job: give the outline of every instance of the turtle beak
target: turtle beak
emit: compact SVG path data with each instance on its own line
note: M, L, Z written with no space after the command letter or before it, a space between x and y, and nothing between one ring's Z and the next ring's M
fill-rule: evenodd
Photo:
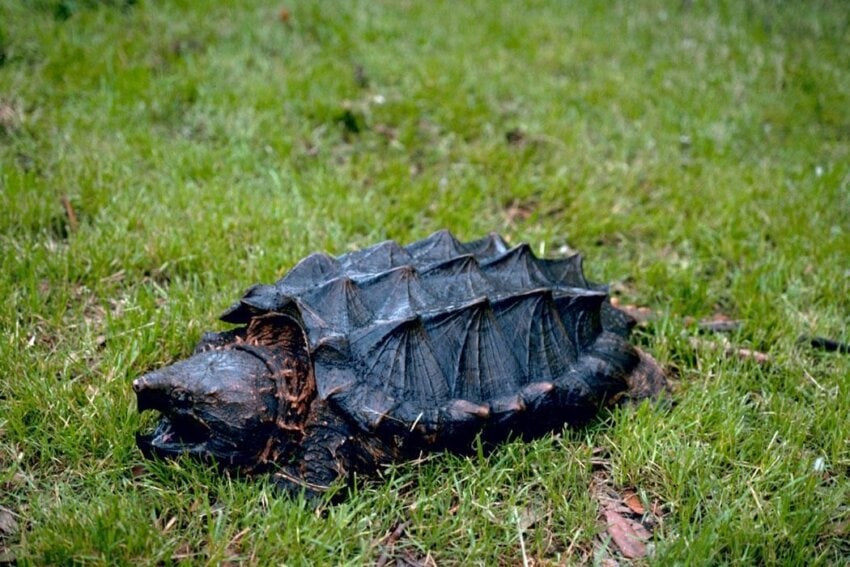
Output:
M208 425L194 412L192 394L186 390L186 385L181 383L182 372L173 370L172 366L145 375L133 381L132 386L137 398L138 412L152 410L161 412L159 423L152 433L144 434L137 434L137 443L145 456L157 455L161 456L202 449L210 434Z
M158 372L153 372L137 379L133 381L132 386L137 398L138 411L154 410L163 411L167 409L172 386L162 373Z
M137 444L145 456L172 457L187 454L229 462L249 457L264 447L270 432L277 406L269 368L258 352L235 348L202 352L172 365L146 374L133 381L132 386L137 398L139 412L154 410L161 414L152 431L137 435Z

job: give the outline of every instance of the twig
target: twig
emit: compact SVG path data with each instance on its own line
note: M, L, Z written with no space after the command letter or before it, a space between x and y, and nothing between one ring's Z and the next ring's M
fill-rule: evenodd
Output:
M700 339L696 337L692 337L689 342L693 348L701 348L716 351L721 350L726 357L736 357L742 360L751 360L759 364L765 364L770 362L770 357L766 353L734 346L727 341L723 341L719 343Z
M812 348L829 352L838 352L844 354L850 353L850 343L845 343L823 337L802 335L798 340L798 343L802 344L806 344Z
M389 555L395 543L403 536L406 529L410 524L410 520L399 524L394 529L385 539L383 543L384 549L381 554L374 567L385 567L389 560Z
M70 232L76 232L79 225L78 219L72 204L67 194L63 194L61 197L62 204L64 208L68 221L68 225Z

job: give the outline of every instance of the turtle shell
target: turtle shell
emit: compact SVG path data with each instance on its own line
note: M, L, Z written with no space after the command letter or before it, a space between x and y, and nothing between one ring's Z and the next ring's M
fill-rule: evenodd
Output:
M365 431L440 445L463 443L478 430L496 434L547 428L553 423L579 423L595 413L601 403L627 389L626 376L639 362L637 353L623 338L630 325L628 318L609 305L605 287L587 282L583 274L580 254L560 259L538 259L526 243L511 248L499 235L462 243L446 230L405 246L390 241L336 257L316 253L305 258L274 284L254 286L220 318L240 325L268 312L287 313L301 323L312 362L319 397L330 402Z

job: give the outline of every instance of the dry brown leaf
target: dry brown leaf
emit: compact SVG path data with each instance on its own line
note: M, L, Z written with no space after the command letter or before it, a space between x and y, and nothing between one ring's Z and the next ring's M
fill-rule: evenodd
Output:
M67 194L63 194L61 197L61 202L66 214L69 232L76 232L79 226L78 218L72 203Z
M696 337L692 337L689 342L693 348L711 350L722 350L726 357L736 357L742 360L751 360L759 364L765 364L770 362L770 356L762 352L744 348L739 348L733 345L726 340L718 342L714 341L703 340Z
M713 332L733 332L740 328L741 324L740 320L735 320L722 313L716 313L710 317L699 320L698 326L701 330Z
M18 529L18 524L14 513L10 510L0 505L0 539L10 536L16 533Z
M647 542L652 538L651 528L657 523L657 518L645 514L646 510L641 502L635 489L629 488L618 491L612 485L611 479L605 471L596 471L592 476L591 491L598 504L600 516L605 521L605 532L610 538L614 545L610 549L618 549L623 558L638 559L648 556ZM607 551L603 549L601 558L606 558Z
M536 205L531 202L524 202L517 200L512 200L505 209L503 213L507 224L513 224L517 222L521 222L527 220L534 212Z
M628 508L635 514L642 515L645 513L645 509L639 497L635 491L631 489L625 489L622 493L622 498Z
M605 509L604 514L608 532L612 540L626 558L633 559L645 557L647 553L645 542L652 536L639 522L627 518L611 509Z
M405 531L410 524L410 521L406 521L397 524L383 539L382 544L384 548L380 556L376 562L376 567L385 567L388 563L394 546L404 535Z

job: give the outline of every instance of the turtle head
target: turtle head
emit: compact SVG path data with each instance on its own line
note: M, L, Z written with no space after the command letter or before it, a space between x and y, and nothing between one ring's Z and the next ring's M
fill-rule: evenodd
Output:
M161 412L160 420L153 433L137 436L137 442L146 456L170 457L186 453L200 457L211 457L218 462L233 464L249 460L263 449L272 433L277 407L271 370L258 353L243 349L231 348L204 352L165 368L142 376L133 382L133 388L136 393L139 411L154 410Z
M290 390L298 388L312 374L303 362L303 353L293 348L293 337L303 337L299 327L294 327L297 333L292 332L291 318L277 320L269 318L247 327L247 333L230 344L216 344L172 365L137 378L133 383L139 411L155 410L161 412L160 420L152 432L137 435L137 443L145 456L168 458L186 454L226 465L238 466L257 465L267 458L267 451L280 436L283 423L282 414L293 416L288 407L293 399ZM298 414L293 419L303 419L306 415ZM313 392L300 392L305 397Z

